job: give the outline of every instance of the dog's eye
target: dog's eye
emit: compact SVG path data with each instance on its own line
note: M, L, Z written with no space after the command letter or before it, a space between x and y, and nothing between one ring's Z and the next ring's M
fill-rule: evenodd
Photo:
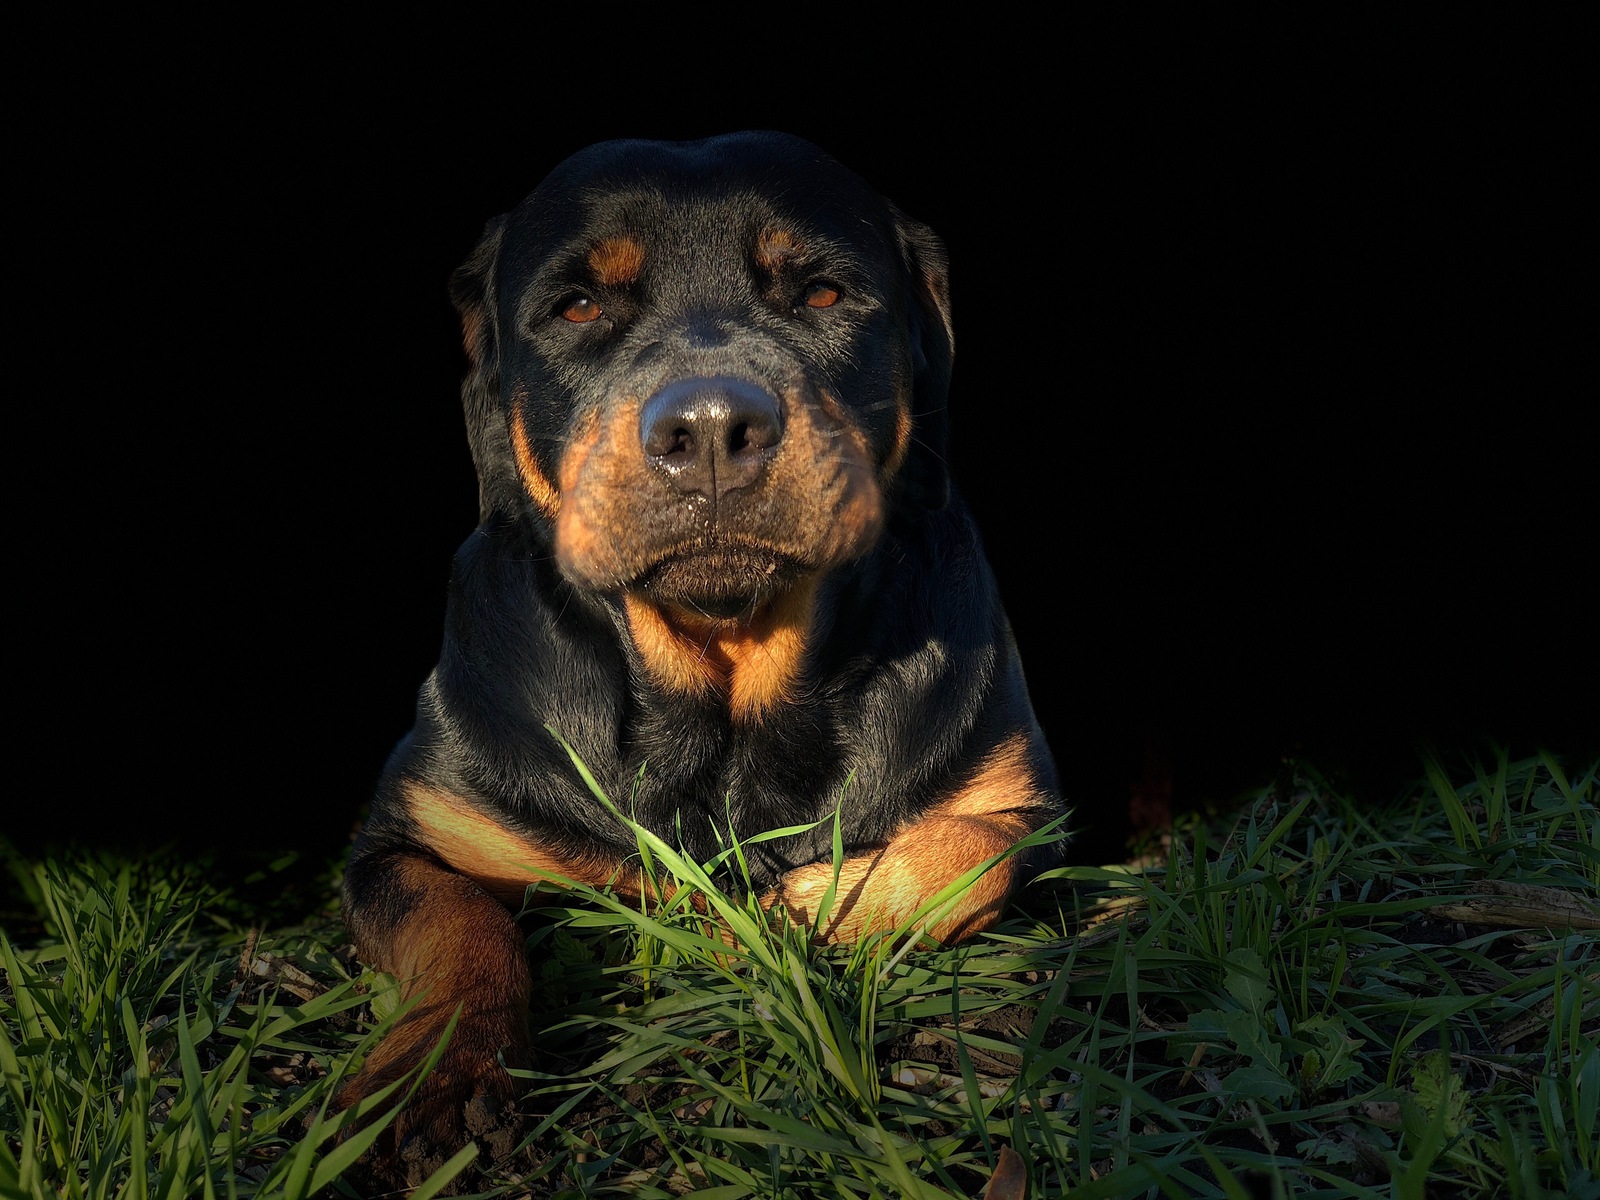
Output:
M561 315L566 321L579 324L592 322L604 314L598 303L586 296L578 296L569 301L562 310Z
M805 306L818 309L832 307L840 298L840 291L828 282L818 280L810 283L806 286L801 295L802 302Z

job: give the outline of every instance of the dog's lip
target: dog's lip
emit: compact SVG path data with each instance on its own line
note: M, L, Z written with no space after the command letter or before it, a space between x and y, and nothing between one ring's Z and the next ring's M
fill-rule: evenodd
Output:
M802 561L780 550L748 543L718 541L677 549L659 558L637 576L628 589L687 610L722 619L731 619L754 612L771 598L791 586L808 569Z

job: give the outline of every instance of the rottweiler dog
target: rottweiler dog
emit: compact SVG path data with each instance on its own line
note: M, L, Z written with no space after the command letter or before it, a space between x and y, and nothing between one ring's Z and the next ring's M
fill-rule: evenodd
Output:
M745 132L688 142L612 141L585 148L557 166L515 210L493 220L451 283L469 361L462 392L482 518L454 558L440 661L420 690L414 726L389 759L347 867L344 913L361 961L398 975L415 1004L342 1092L347 1105L416 1066L459 1010L448 1050L392 1129L391 1146L459 1147L515 1099L507 1066L529 1062L530 969L514 910L543 870L652 901L672 886L642 874L636 835L585 786L566 746L636 821L706 863L733 839L806 824L813 830L745 847L748 875L732 881L829 942L900 928L931 894L1062 817L1057 776L980 536L946 469L947 409L953 350L947 255L940 239L815 145L784 133ZM920 934L947 943L992 926L1018 887L1057 859L1061 843L1050 835L1003 859ZM816 906L838 868L837 901L825 915ZM832 861L836 808L846 856Z

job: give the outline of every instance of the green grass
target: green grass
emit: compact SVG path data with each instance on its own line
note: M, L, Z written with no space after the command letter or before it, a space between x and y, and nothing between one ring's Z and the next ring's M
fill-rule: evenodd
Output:
M525 1077L528 1140L513 1161L471 1176L469 1151L416 1193L470 1186L488 1194L589 1197L970 1197L980 1194L1005 1146L1022 1156L1033 1197L1600 1197L1600 785L1594 765L1499 757L1454 770L1429 761L1415 790L1390 806L1342 795L1308 768L1230 813L1185 821L1155 855L1125 865L1057 871L992 934L952 949L907 949L903 941L808 952L803 930L769 928L745 900L716 891L700 866L645 838L644 850L702 893L741 946L731 949L689 904L646 914L610 895L536 887L529 900L540 1061ZM80 854L11 862L25 898L0 935L0 1194L39 1197L360 1195L359 1139L339 1143L328 1097L395 1015L394 982L351 964L333 900L338 863L306 894L263 911L217 885L204 863Z

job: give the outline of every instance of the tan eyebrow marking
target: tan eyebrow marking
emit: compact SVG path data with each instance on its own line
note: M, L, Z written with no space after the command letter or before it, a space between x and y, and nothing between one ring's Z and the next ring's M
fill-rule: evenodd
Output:
M758 235L754 250L756 265L769 274L775 274L791 259L803 252L805 246L790 230L779 227L767 227Z
M588 264L598 283L612 286L629 284L637 280L642 270L645 259L645 248L639 241L626 235L604 239L592 248L588 257Z

